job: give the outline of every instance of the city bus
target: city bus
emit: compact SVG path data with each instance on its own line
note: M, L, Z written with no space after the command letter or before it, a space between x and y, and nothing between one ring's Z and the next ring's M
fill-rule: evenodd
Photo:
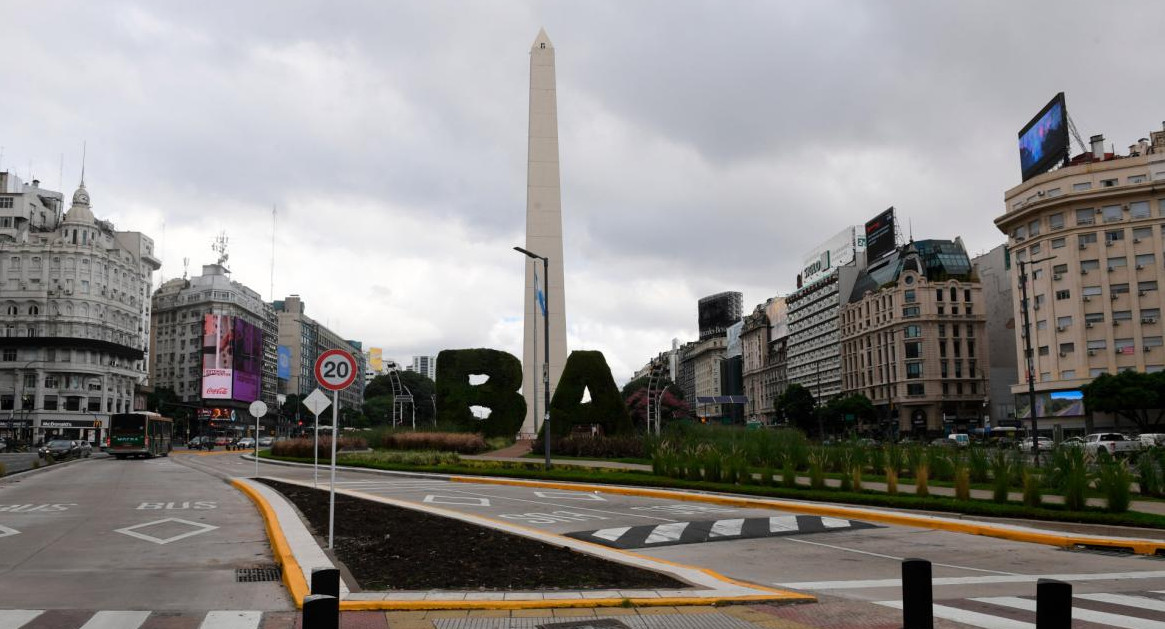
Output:
M131 456L150 458L157 456L167 456L172 448L172 437L173 423L172 419L147 411L113 414L110 419L109 453L120 460Z

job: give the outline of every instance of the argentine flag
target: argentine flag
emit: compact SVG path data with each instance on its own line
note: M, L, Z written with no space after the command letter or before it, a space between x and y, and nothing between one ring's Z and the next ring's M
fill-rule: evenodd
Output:
M536 299L539 306L544 317L547 316L547 307L544 294L541 285L537 271L535 266L534 275L534 281L536 293Z

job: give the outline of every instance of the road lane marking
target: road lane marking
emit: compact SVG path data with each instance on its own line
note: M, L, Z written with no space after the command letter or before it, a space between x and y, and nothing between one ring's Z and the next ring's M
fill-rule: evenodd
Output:
M647 538L645 544L654 544L668 542L673 542L679 540L684 530L689 526L690 522L682 522L655 526L653 531Z
M448 496L434 495L430 494L425 496L422 502L430 504L438 504L460 506L478 506L487 507L491 506L490 500L486 498L478 498L466 496Z
M574 500L583 501L595 501L606 502L606 499L597 493L581 492L558 492L550 491L546 492L540 491L534 491L534 495L543 498Z
M11 536L15 535L20 534L20 531L0 524L0 538Z
M798 531L799 527L796 515L790 515L788 516L775 516L769 518L769 528L770 532L791 531Z
M881 558L890 559L897 562L902 562L904 558L834 545L797 538L788 538L788 541L830 548L837 550ZM933 563L934 566L947 567L969 571L980 572L1002 575L1014 575L1019 574L1003 571L993 570L939 563Z
M932 605L932 612L933 616L985 629L1033 629L1033 624L966 610L940 605ZM882 601L875 604L900 610L904 607L902 601Z
M186 538L218 529L220 527L174 518L166 518L166 519L149 522L120 529L114 531L128 536L133 537L161 545L163 545ZM133 530L155 525L169 523L171 522L184 524L195 528L193 530L168 538L163 539Z
M1012 574L1006 573L994 576L954 577L932 578L932 585L938 586L953 585L970 585L1033 582L1043 578L1070 582L1165 578L1165 571L1144 571L1146 572L1074 574ZM796 582L773 584L782 587L803 590L832 590L901 587L901 580L896 578L892 579ZM963 567L946 565L945 567L968 569Z
M91 617L89 621L82 625L81 629L136 629L144 624L152 612L148 611L99 611Z
M45 612L42 610L0 610L0 629L18 629L39 616Z
M1073 619L1099 623L1114 627L1121 627L1127 629L1161 629L1162 625L1161 621L1136 618L1101 612L1076 607L1072 607L1071 613ZM1026 611L1035 612L1037 608L1036 601L1017 597L984 597L968 599L978 602L983 602Z
M263 614L257 611L211 611L206 615L199 629L258 629Z
M1077 594L1073 597L1082 599L1128 606L1155 611L1161 611L1165 612L1165 601L1146 597L1101 593L1095 594Z
M593 533L593 536L611 541L614 541L618 539L624 534L629 531L632 527L617 527L619 528L602 529Z
M712 526L709 533L709 537L739 536L745 521L744 519L731 519L718 521Z

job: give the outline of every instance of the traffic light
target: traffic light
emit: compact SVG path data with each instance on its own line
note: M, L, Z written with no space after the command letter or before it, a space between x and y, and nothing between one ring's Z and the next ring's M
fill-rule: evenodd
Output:
M299 421L298 422L298 426L302 427L303 425L303 421L301 420Z

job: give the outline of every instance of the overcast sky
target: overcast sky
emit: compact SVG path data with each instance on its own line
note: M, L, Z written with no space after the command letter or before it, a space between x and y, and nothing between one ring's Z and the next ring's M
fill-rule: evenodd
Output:
M846 225L863 223L888 206L896 206L902 229L919 239L962 237L973 256L1004 242L991 221L1003 212L1003 192L1021 180L1015 134L1056 92L1065 91L1069 113L1084 138L1101 132L1121 153L1164 121L1165 2L1023 2L719 2L386 2L56 2L7 3L0 111L1 168L70 194L79 181L81 142L88 141L86 181L97 217L154 237L165 263L154 284L214 261L211 245L219 231L228 234L231 276L271 300L274 253L274 299L299 293L313 318L398 360L451 348L493 347L521 356L523 258L511 248L524 242L529 49L541 26L556 46L569 348L603 350L619 383L672 341L697 337L697 299L726 289L744 292L746 312L769 297L790 292L806 254Z

